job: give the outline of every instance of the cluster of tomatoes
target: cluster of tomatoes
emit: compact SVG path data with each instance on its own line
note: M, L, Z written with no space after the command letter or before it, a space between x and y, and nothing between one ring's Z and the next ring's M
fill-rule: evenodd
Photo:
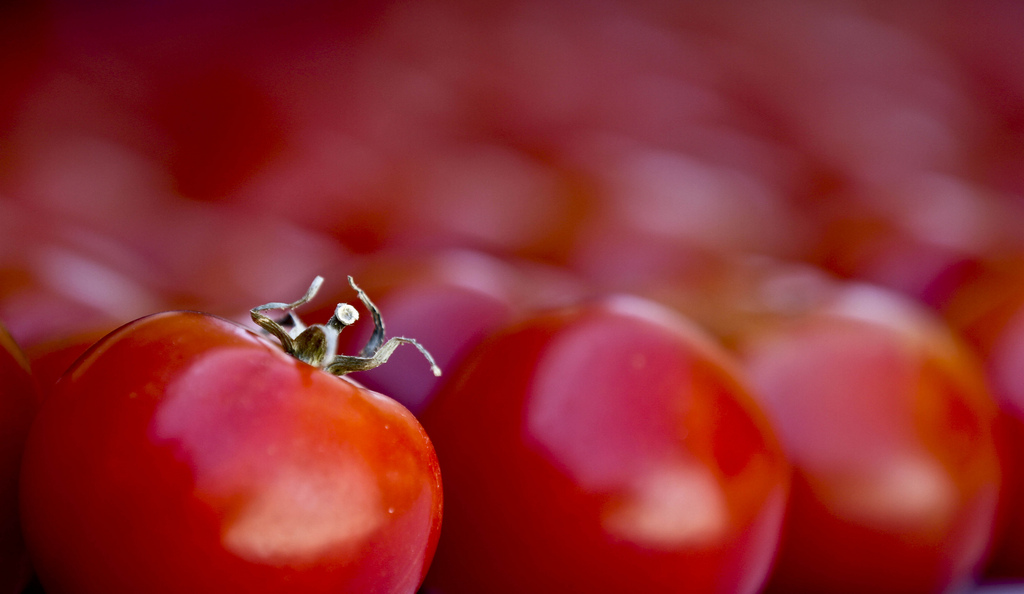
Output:
M498 0L209 2L19 0L0 4L0 513L0 593L318 593L441 594L583 592L846 592L943 593L1024 582L1024 52L1024 5L1012 0L781 0L731 2Z

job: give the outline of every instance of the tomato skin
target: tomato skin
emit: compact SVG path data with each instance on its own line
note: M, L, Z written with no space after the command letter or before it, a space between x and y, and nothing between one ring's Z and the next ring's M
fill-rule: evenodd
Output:
M30 564L21 533L18 509L18 483L19 469L26 436L39 404L39 398L37 386L29 370L28 362L3 325L0 325L0 592L20 592L31 576Z
M419 586L434 551L441 515L440 475L431 443L413 416L395 401L308 366L234 323L194 312L170 312L146 317L120 328L92 347L58 382L33 425L22 468L21 507L26 539L42 584L50 594L101 592L355 592L412 593Z
M775 552L790 470L765 419L738 380L728 359L687 325L647 300L624 298L537 315L500 331L478 347L421 416L438 450L446 485L446 524L427 583L448 594L476 592L754 592L760 587Z
M952 330L918 302L879 286L838 280L813 267L762 258L722 262L724 266L697 282L658 291L665 299L713 331L738 355L758 400L771 419L794 467L793 487L779 554L766 592L945 592L975 578L999 527L999 500L1006 497L1007 448L1002 439L998 406L986 384L980 362Z
M982 358L991 388L1000 408L1000 426L1005 436L1007 468L1004 484L1004 509L984 578L1003 581L1024 579L1024 506L1019 505L1024 499L1024 379L1020 372L1024 351L1024 262L1019 252L996 260L986 261L976 277L960 285L942 312L949 324L962 335Z
M779 557L767 588L767 592L943 592L963 585L975 577L988 551L996 522L1003 472L998 440L997 411L975 360L945 329L890 292L860 284L839 287L834 300L799 314L791 314L740 335L737 347L760 400L772 418L794 466L794 482Z
M31 368L43 398L51 391L59 378L74 362L109 331L96 329L66 337L38 343L26 349L26 355L30 362Z

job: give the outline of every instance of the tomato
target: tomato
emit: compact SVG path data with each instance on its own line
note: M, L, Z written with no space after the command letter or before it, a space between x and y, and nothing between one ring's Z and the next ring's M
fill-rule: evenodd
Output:
M497 332L476 348L423 413L422 420L435 443L447 487L445 527L427 583L448 594L476 592L757 592L775 555L790 471L764 415L752 400L731 359L690 325L652 302L632 297L621 297L537 314Z
M594 281L607 286L630 287L649 278L677 273L679 269L697 265L709 253L757 252L779 254L792 252L804 232L795 216L774 187L753 173L684 151L659 150L640 143L600 138L576 148L586 153L589 162L580 166L591 169L597 206L595 216L583 223L583 231L572 256L572 266ZM722 144L724 133L701 135L708 143Z
M60 377L75 361L100 339L108 333L101 330L93 330L80 333L70 336L40 343L26 349L26 355L29 360L33 374L41 392L45 396L53 388Z
M30 564L21 533L18 510L18 477L24 443L39 402L36 385L30 372L28 361L4 327L0 324L0 592L17 593L23 588L31 575Z
M733 319L733 325L718 324L740 357L760 403L768 413L795 468L784 536L767 592L940 592L961 586L976 575L992 540L1003 477L997 438L997 410L976 359L950 331L922 307L890 291L865 284L835 282L814 270L769 264L738 272L732 288L711 296L722 319Z
M163 309L164 300L155 289L154 263L141 255L134 247L111 236L65 220L37 205L30 207L0 200L0 315L7 323L7 327L22 348L31 352L38 344L62 341L74 335L102 330L103 334L137 317ZM128 216L124 224L137 223L137 219ZM93 204L94 208L101 210L107 208Z
M904 293L935 308L942 308L958 286L977 274L980 262L994 253L1002 253L1019 242L1016 217L1007 203L988 196L983 188L954 176L931 173L913 175L897 184L887 184L885 188L862 187L822 202L814 216L816 244L807 254L807 259L841 276L867 281Z
M165 312L136 320L107 335L72 366L45 401L30 434L21 475L21 510L28 546L41 583L49 593L336 592L413 593L420 584L436 545L441 516L441 476L430 440L412 414L395 401L309 365L235 323L197 312Z
M1019 503L1024 500L1024 377L1020 374L1024 352L1024 261L1019 253L1013 256L1006 254L1002 259L985 261L975 276L958 287L943 310L946 320L965 337L984 360L990 385L1000 405L1001 423L1005 429L1008 465L1005 493L1005 512L986 572L988 579L1024 579L1024 508Z

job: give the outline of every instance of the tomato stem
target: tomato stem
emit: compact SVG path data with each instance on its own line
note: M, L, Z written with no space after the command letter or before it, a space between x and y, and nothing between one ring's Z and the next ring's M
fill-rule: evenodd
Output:
M363 371L375 368L385 363L400 344L410 344L416 347L428 361L434 376L441 376L441 371L430 353L414 339L403 337L395 337L385 340L385 326L379 310L362 289L348 276L349 283L374 320L374 330L366 345L354 356L337 354L338 336L343 329L359 319L358 310L346 303L339 303L327 324L305 325L294 311L312 300L323 283L323 277L317 275L303 297L292 303L273 302L249 310L253 321L265 331L279 340L284 351L302 361L338 376L357 371ZM275 320L263 312L279 309L285 313L284 317Z

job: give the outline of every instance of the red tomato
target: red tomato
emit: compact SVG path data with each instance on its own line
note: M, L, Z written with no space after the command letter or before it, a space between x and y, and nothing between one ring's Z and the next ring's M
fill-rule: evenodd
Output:
M978 261L994 253L1000 253L1019 243L1018 218L1006 202L989 197L984 188L950 175L919 173L897 183L887 183L882 187L853 187L817 204L814 219L815 244L806 254L807 259L836 274L877 284L910 296L936 308L942 308L959 285L977 273Z
M469 593L624 592L756 592L762 584L776 549L790 471L767 421L745 389L730 358L682 320L651 302L624 297L538 315L500 331L476 348L423 414L423 421L436 445L446 483L446 524L428 583L449 594Z
M0 316L19 345L27 351L33 351L38 344L61 342L72 336L102 330L103 334L137 317L170 308L161 306L166 300L157 290L162 270L134 246L117 238L69 221L53 211L33 205L18 204L0 199ZM127 226L138 223L138 219L130 216L120 221ZM104 207L93 204L93 208L106 212Z
M708 253L793 253L805 231L780 191L754 172L682 151L659 150L640 143L598 137L582 143L574 149L584 154L580 167L593 177L595 215L584 222L569 262L588 278L605 286L630 287L650 279L675 274L680 269L699 265ZM741 152L730 145L722 153ZM716 135L700 136L712 144Z
M735 345L759 400L768 413L794 466L793 485L779 557L766 589L771 592L941 592L962 585L976 574L992 538L1001 484L1001 464L996 441L996 407L986 387L978 363L950 331L919 306L887 290L866 285L833 283L809 269L782 272L769 265L758 278L732 284L736 294L722 293L713 298L723 319L734 319L728 341Z
M143 318L118 329L97 343L68 372L45 402L30 435L22 468L21 500L26 539L40 579L49 594L74 593L352 592L412 594L421 582L435 548L441 517L441 479L431 443L414 417L397 402L308 365L234 323L196 312L167 312Z
M986 572L988 578L1021 580L1024 576L1024 487L1024 376L1020 371L1024 365L1024 261L1017 255L996 261L986 261L975 277L959 286L943 311L945 317L967 340L983 358L992 390L998 400L1006 438L1008 466L1005 488L1005 511Z
M21 534L18 516L18 475L25 440L39 401L36 386L29 370L28 362L4 327L0 324L0 592L9 593L20 592L27 582L31 574L29 561Z
M84 331L70 336L40 343L26 349L26 354L30 362L32 372L43 396L51 391L59 378L89 347L105 336L107 332L101 330Z

